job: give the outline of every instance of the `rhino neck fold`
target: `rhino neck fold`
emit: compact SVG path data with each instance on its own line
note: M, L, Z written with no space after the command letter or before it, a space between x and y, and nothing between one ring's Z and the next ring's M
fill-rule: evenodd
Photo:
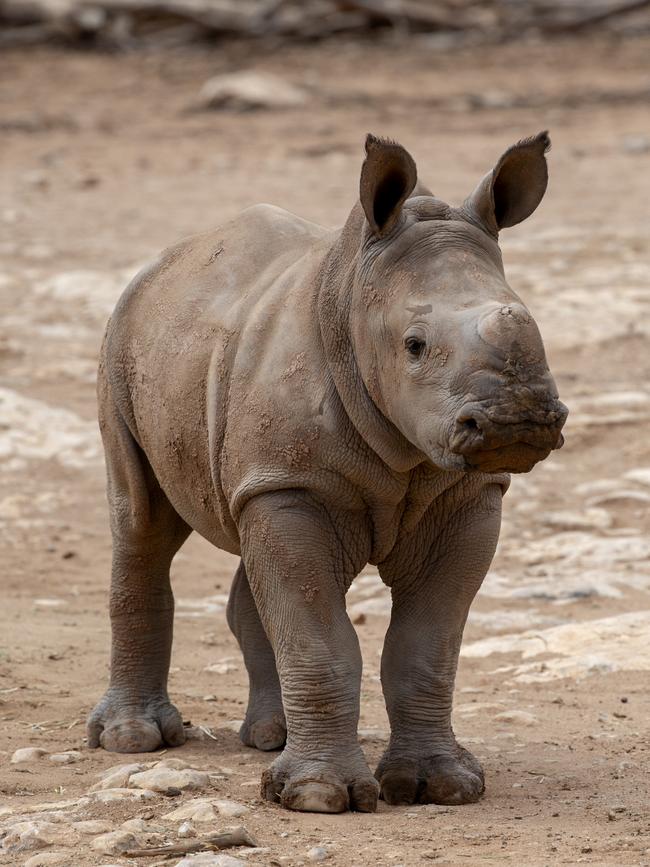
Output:
M406 472L426 459L403 435L379 409L370 396L362 377L356 360L350 325L352 294L357 263L359 229L350 226L355 215L353 215L326 257L321 270L318 303L319 325L325 352L325 359L337 393L349 419L366 444L395 472Z

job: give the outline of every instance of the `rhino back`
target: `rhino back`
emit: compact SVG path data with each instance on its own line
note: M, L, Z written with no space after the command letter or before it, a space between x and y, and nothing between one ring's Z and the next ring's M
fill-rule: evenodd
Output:
M112 397L172 504L189 524L224 549L238 552L238 537L221 487L220 468L230 402L241 400L241 395L232 393L231 370L240 357L238 389L248 389L244 370L249 363L254 364L260 341L255 329L259 321L268 323L284 311L277 297L291 281L304 285L314 267L311 251L320 249L329 231L272 206L260 205L248 209L220 229L186 239L163 253L157 261L139 273L125 290L108 325L104 346L102 368L110 383ZM305 305L299 305L298 316L307 322L310 317ZM305 326L297 329L309 341Z

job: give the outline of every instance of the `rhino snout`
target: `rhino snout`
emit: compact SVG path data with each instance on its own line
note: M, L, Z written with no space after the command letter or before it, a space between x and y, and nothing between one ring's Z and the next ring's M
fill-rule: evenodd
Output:
M466 404L456 416L450 446L453 452L464 457L468 468L488 472L504 471L511 472L528 472L534 464L548 456L551 451L562 447L564 440L561 431L568 414L567 408L558 400L553 399L545 405L522 412L498 413L493 408L478 404Z

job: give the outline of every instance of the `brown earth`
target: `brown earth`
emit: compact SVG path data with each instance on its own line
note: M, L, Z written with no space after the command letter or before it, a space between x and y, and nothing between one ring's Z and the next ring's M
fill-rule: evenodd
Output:
M253 864L307 864L310 847L323 845L332 865L507 864L650 864L649 758L650 514L650 154L648 40L619 42L593 38L552 44L528 43L440 52L431 41L342 42L263 53L246 45L202 51L115 56L42 50L0 56L0 294L3 326L0 335L0 524L3 573L0 645L0 827L7 828L23 817L54 822L60 834L47 849L68 865L159 863L98 854L68 823L69 819L105 818L116 828L127 819L145 817L153 839L176 839L177 822L156 838L161 816L194 796L230 798L250 808L241 819L265 850L232 854ZM236 561L193 536L174 562L178 610L170 692L185 718L213 733L168 753L222 775L208 792L28 812L34 805L79 799L119 757L85 747L83 719L106 685L109 641L107 594L110 549L94 405L95 359L105 320L121 288L140 264L179 237L217 225L248 204L266 200L331 226L342 223L355 198L366 131L395 137L412 150L423 178L442 197L457 203L511 142L548 126L553 137L549 196L531 220L503 235L508 277L538 318L563 398L571 410L564 449L510 488L499 552L466 631L455 715L457 733L485 763L488 791L480 804L462 807L379 808L378 814L330 816L287 813L258 799L258 779L271 757L243 747L233 729L245 708L246 675L222 608ZM370 570L349 594L365 659L361 721L364 748L372 765L381 752L388 728L378 680L379 654L387 620L387 597ZM215 73L249 65L306 87L310 97L304 109L242 113L194 111L202 81ZM15 749L81 750L77 763L9 763ZM38 851L5 848L0 863L22 864ZM221 818L202 833L234 823Z

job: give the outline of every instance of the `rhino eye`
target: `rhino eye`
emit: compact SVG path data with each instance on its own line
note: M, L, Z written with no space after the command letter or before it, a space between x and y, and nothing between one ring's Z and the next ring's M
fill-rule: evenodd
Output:
M425 348L425 343L422 339L412 336L405 339L405 347L409 355L413 358L419 358L422 354Z

